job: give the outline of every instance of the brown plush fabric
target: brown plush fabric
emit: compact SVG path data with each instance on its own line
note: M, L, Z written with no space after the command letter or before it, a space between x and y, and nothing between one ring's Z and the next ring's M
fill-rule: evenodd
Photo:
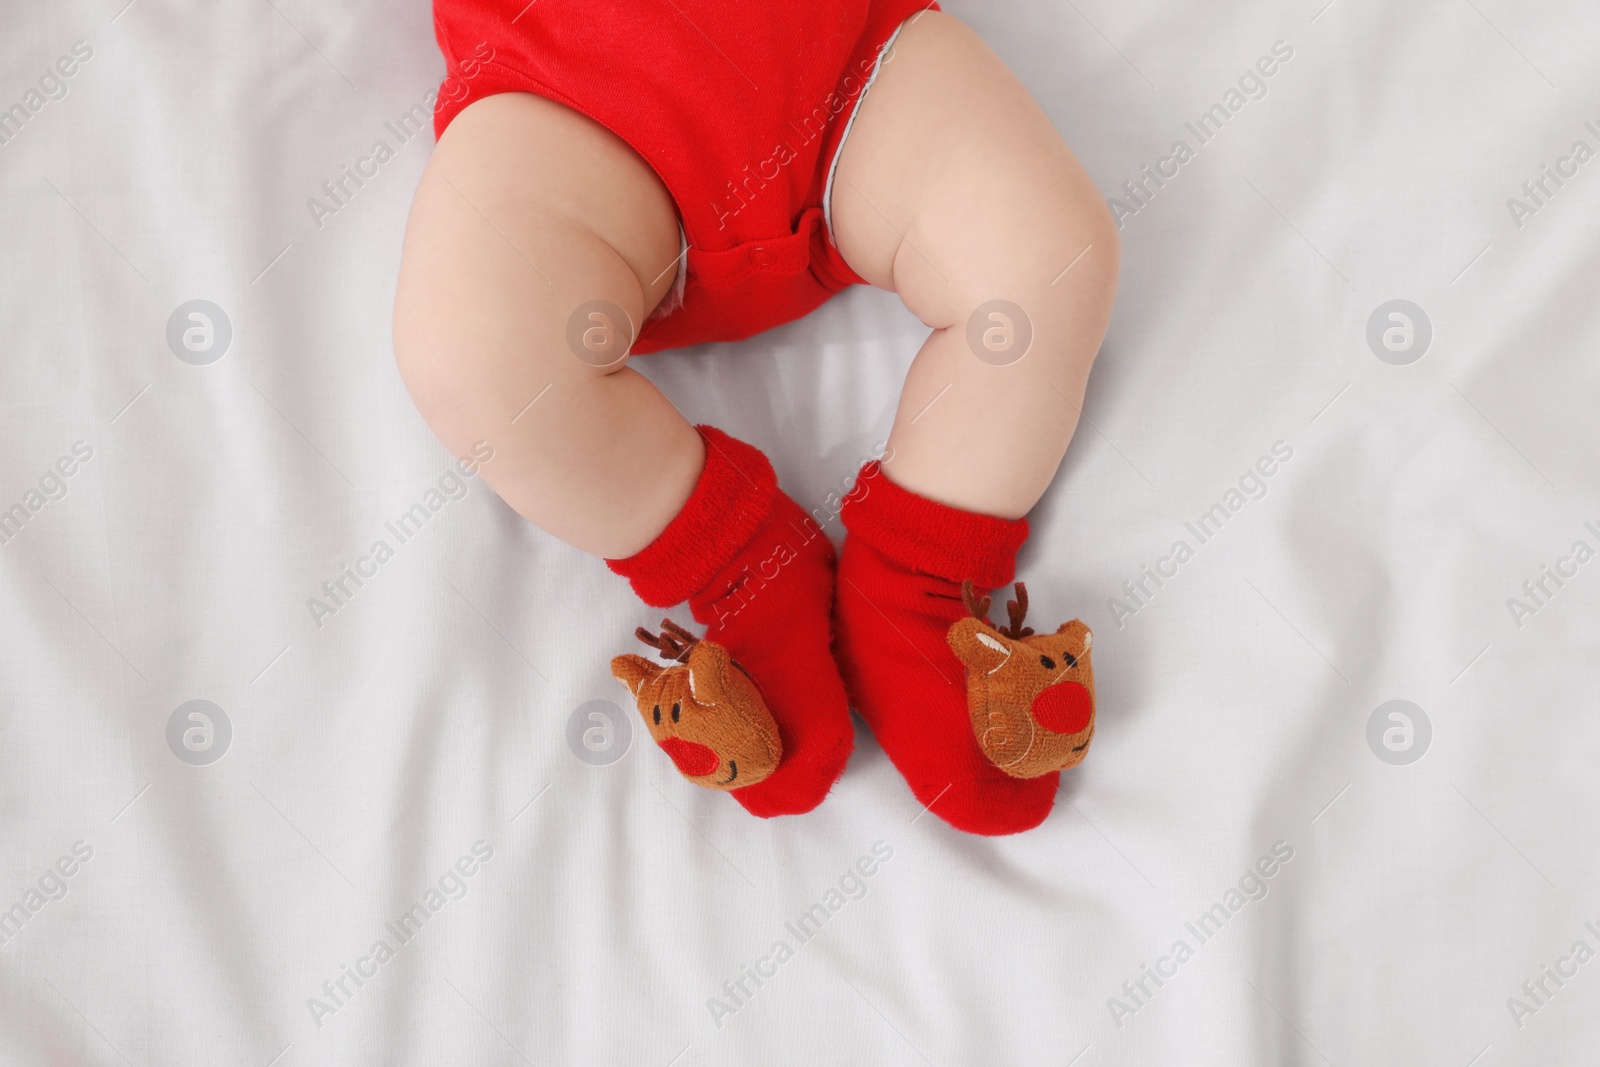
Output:
M630 689L652 738L664 749L687 779L706 788L731 791L755 784L773 774L783 754L777 724L752 680L731 658L725 646L698 639L666 619L659 638L641 628L637 635L674 663L664 667L636 654L622 654L611 660L611 673Z
M1024 583L1016 583L1017 599L1008 603L1009 626L994 627L988 620L989 597L975 598L970 580L963 589L971 616L952 624L946 639L967 670L968 705L973 732L985 757L1012 778L1034 778L1076 765L1084 759L1094 732L1095 702L1090 650L1092 635L1086 624L1076 619L1062 625L1055 633L1039 635L1023 625L1027 603Z

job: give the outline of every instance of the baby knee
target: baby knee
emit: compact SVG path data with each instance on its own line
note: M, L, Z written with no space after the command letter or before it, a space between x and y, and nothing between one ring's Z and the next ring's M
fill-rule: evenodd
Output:
M448 328L437 308L425 297L410 297L403 285L397 296L393 325L393 348L397 370L419 412L431 422L446 409L458 402L462 394L471 391L471 369L464 364L464 357L470 359L470 349L448 341Z
M1070 332L1076 342L1072 349L1087 345L1082 358L1092 362L1109 322L1114 304L1120 265L1120 238L1104 202L1096 196L1092 202L1080 204L1067 234L1057 236L1055 244L1056 259L1064 265L1047 288L1045 305L1055 317L1056 328Z
M958 329L965 329L968 345L980 359L1003 366L1029 353L1033 362L1058 358L1076 363L1091 359L1108 322L1114 300L1120 255L1117 232L1102 204L1095 203L1063 208L1035 224L1014 243L996 242L997 257L985 271L973 272L959 282Z
M1095 193L1090 197L1079 196L1061 205L1022 237L1033 246L1017 260L1028 265L1027 279L1018 279L1020 290L1036 299L1041 315L1080 318L1102 310L1108 313L1115 291L1120 262L1120 238L1104 202Z
M411 262L403 274L395 305L393 343L397 368L417 408L431 423L449 412L491 412L530 391L553 387L560 393L582 388L624 368L640 314L610 299L550 294L532 286L507 288L503 279L485 276L472 285L426 285L428 269Z

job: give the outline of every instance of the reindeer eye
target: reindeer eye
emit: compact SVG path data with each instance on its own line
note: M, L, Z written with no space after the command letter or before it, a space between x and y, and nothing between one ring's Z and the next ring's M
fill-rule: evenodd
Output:
M659 725L661 721L661 710L659 704L653 707L653 720L655 724Z
M1043 655L1040 656L1040 661L1043 667L1048 670L1054 670L1056 665L1054 661L1050 657Z
M681 708L679 703L673 703L671 710L671 716L673 723L679 723Z

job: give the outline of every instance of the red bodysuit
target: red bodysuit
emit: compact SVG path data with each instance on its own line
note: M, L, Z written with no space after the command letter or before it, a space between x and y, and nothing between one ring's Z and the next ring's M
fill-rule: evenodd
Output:
M436 136L467 104L491 95L522 90L544 96L588 116L618 135L651 165L674 198L688 248L681 304L645 323L631 350L640 353L704 342L739 340L808 313L837 291L862 281L845 263L828 233L823 206L832 162L882 50L906 19L935 5L923 0L810 0L782 4L724 0L435 0L435 30L450 71L435 111Z

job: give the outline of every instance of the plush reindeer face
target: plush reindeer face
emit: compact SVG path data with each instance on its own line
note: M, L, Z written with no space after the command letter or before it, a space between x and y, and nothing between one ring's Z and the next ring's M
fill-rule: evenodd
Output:
M1090 648L1093 636L1085 624L1077 619L1064 624L1053 634L1038 635L1022 624L1027 604L1025 586L1016 583L1018 599L1008 603L1011 626L994 628L987 619L989 597L975 598L969 581L963 589L971 615L952 625L946 639L967 669L968 702L972 728L983 754L1005 773L1018 778L1031 778L1076 765L1085 757L1094 729L1095 707Z
M666 619L659 639L640 628L638 636L677 662L666 667L634 654L619 655L611 661L611 672L631 690L650 734L686 778L698 785L717 790L732 790L755 784L772 774L781 759L782 745L776 722L750 678L733 662L724 646L695 638Z

